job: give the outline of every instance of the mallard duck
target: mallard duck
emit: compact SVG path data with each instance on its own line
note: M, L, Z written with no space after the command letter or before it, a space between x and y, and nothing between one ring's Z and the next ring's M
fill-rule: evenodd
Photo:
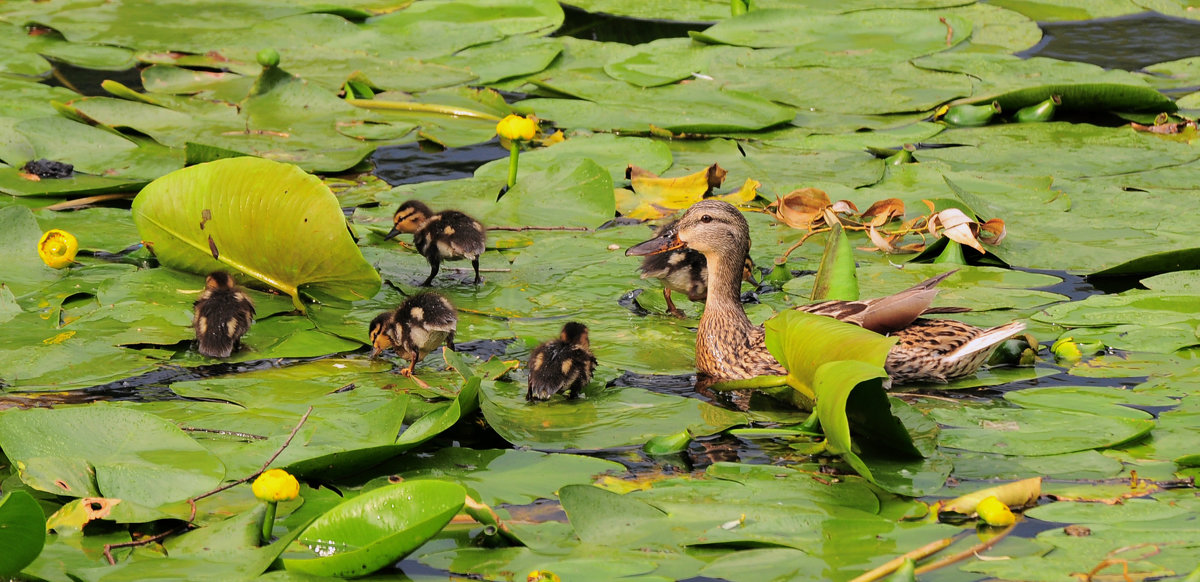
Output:
M193 328L196 330L198 351L203 355L219 358L229 357L253 322L255 315L254 304L248 295L238 286L230 275L224 271L216 271L209 274L206 279L205 287L194 304Z
M590 382L597 362L590 349L587 326L576 322L568 322L562 329L558 339L545 342L536 347L531 353L529 363L529 384L526 396L528 401L545 400L566 388L568 399L576 398L581 390Z
M435 292L426 292L408 298L395 310L381 313L372 320L369 327L369 337L372 344L371 359L388 348L393 348L400 357L410 362L409 367L401 370L402 375L413 378L418 384L425 386L424 382L414 376L416 364L442 343L453 350L457 321L456 310L449 300Z
M470 259L475 273L474 285L481 282L479 271L479 256L485 251L486 233L481 223L459 211L447 210L434 214L428 206L418 200L410 200L403 203L393 215L394 228L385 235L384 240L388 240L402 233L414 233L414 243L419 253L427 259L431 267L431 272L421 286L429 286L438 272L441 261Z
M681 318L685 317L684 313L676 307L672 300L672 291L683 293L693 302L703 301L707 298L708 282L707 262L703 254L687 247L674 250L645 256L639 269L642 273L641 279L656 278L662 280L663 292L669 314ZM743 280L758 285L753 274L755 267L748 254L744 260ZM677 220L660 226L655 233L656 238L675 227Z
M721 201L705 200L692 205L672 230L629 249L626 255L639 256L687 247L703 253L708 263L709 291L699 327L696 348L696 366L702 374L725 380L744 379L760 375L778 375L786 372L766 349L764 328L750 323L739 301L741 260L749 249L749 225L735 206ZM888 354L885 367L893 382L946 381L974 373L983 363L996 345L1024 329L1024 323L1014 322L986 330L952 320L919 318L928 312L943 312L947 310L930 310L929 306L937 291L934 287L949 274L943 274L894 295L865 301L819 303L801 308L858 324L866 324L898 337L899 341Z

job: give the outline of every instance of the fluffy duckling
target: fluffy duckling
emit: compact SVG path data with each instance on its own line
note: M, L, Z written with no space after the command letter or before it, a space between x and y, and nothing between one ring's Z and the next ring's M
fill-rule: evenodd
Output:
M197 333L198 351L205 356L220 358L229 357L253 322L255 314L255 309L252 301L248 295L238 287L232 277L225 271L215 271L207 276L204 289L194 304L193 327Z
M707 261L702 253L686 247L663 253L646 255L639 269L642 273L641 279L656 278L662 281L664 297L668 308L668 313L679 318L685 317L684 313L676 307L672 300L671 291L683 292L691 302L703 301L707 298L708 282ZM758 285L753 274L755 265L747 254L743 271L743 280ZM660 226L655 233L656 238L676 227L677 220Z
M428 387L425 383L414 376L415 366L439 345L443 343L452 350L457 323L457 313L450 301L441 295L433 292L426 292L408 298L395 310L382 313L375 317L369 326L369 337L373 347L371 353L372 359L387 348L393 348L400 357L410 362L409 367L400 371L404 375L412 378L423 387Z
M562 329L558 339L545 342L534 349L529 359L529 385L526 397L528 401L547 400L555 394L566 389L568 399L576 398L581 390L590 382L597 362L590 349L587 326L576 322L569 322Z
M430 275L420 286L429 286L438 272L441 261L470 259L475 273L474 283L478 285L481 281L479 273L479 256L485 251L486 237L484 228L478 221L459 211L447 210L434 214L428 206L418 200L409 200L401 205L393 217L394 227L383 239L388 240L402 233L413 233L415 244L419 253L426 257L431 267Z
M655 238L630 248L626 255L640 256L688 247L705 254L710 272L710 289L697 335L696 365L703 374L716 379L743 379L761 375L777 375L787 373L766 349L764 328L750 323L740 302L739 264L750 250L749 224L736 208L722 201L704 200L691 206L674 228ZM985 330L953 320L921 318L924 314L947 311L929 308L937 292L936 285L947 276L942 274L892 296L864 301L819 303L801 309L850 322L898 337L899 341L889 352L884 367L894 382L946 382L976 372L997 345L1023 329L1024 323L1013 322Z

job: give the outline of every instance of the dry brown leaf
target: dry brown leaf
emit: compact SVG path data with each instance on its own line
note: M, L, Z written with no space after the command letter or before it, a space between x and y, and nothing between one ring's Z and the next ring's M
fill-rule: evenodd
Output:
M776 199L777 201L769 205L768 209L772 210L777 218L793 228L810 230L823 224L829 224L834 221L840 222L836 215L842 214L851 215L858 212L857 207L847 200L832 202L824 191L816 188L801 188Z
M1004 220L997 218L993 218L980 225L980 239L991 245L997 245L1001 243L1007 235Z
M882 226L887 223L896 218L903 218L905 211L904 203L900 200L896 198L887 198L889 199L880 200L871 205L868 209L861 214L864 226L875 227Z

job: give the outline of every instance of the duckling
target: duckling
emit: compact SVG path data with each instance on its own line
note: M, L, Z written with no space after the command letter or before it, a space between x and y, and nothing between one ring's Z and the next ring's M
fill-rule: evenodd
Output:
M443 296L433 292L425 292L408 298L397 309L379 314L370 322L369 337L372 344L371 359L388 348L393 348L400 357L411 362L407 369L401 369L401 374L412 378L422 387L429 386L414 376L416 364L427 356L431 351L444 342L447 347L454 351L454 339L457 323L457 313L452 303Z
M200 353L209 357L224 358L229 357L253 322L255 314L254 304L248 295L238 286L230 275L224 271L214 271L207 276L204 289L194 304L193 326L197 335L197 348Z
M707 298L708 281L707 261L702 253L688 248L682 248L673 251L656 254L646 255L639 269L642 273L641 279L657 278L662 281L664 297L668 308L668 313L679 318L685 317L684 313L675 306L671 296L672 290L684 293L691 302L703 301ZM743 270L743 280L758 286L754 276L755 265L747 254ZM676 226L677 220L660 226L655 233L656 238Z
M590 349L587 326L576 322L568 322L562 329L558 339L545 342L534 349L529 359L529 384L526 396L527 401L546 400L566 388L568 399L574 399L591 380L597 361Z
M744 379L762 375L780 375L786 372L765 347L765 330L749 321L741 305L738 267L749 248L749 226L742 214L732 205L718 200L705 200L692 205L673 229L627 250L626 255L637 256L670 251L687 246L704 254L709 267L709 291L698 331L696 349L697 367L704 375L723 380ZM888 332L900 339L889 352L884 367L894 383L923 381L945 382L975 373L999 343L1024 329L1024 324L1016 321L985 330L953 320L919 318L923 314L946 311L930 308L938 283L949 274L943 274L889 297L853 302L827 302L808 306L807 310Z
M403 203L393 216L394 227L383 239L388 240L402 233L413 233L417 249L428 261L431 267L430 275L420 286L429 286L438 272L441 260L452 260L470 259L475 273L474 285L480 284L479 257L485 250L486 236L484 228L478 221L459 211L447 210L434 214L428 206L418 200L410 200Z

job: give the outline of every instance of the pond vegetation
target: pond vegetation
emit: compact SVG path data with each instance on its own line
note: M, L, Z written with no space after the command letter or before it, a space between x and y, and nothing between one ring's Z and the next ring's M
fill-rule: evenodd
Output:
M1200 577L1200 504L1193 483L1200 460L1200 249L1194 241L1200 51L1166 62L1126 59L1127 70L1027 54L1076 22L1145 22L1145 39L1162 26L1195 27L1196 8L1184 0L937 0L757 1L737 16L739 2L614 0L336 0L329 2L54 0L0 5L0 271L0 577L39 580L253 579L538 580L865 580L897 575L937 581L1187 579ZM750 268L739 299L787 375L714 386L696 377L696 331L704 304L676 292L671 313L660 283L624 252L702 198L736 205L750 225ZM792 308L820 298L881 298L948 272L932 307L978 328L1024 324L980 372L948 383L888 383L882 366L893 339ZM408 200L462 212L488 228L479 261L435 263L406 233L392 239L395 210ZM194 305L216 269L233 275L256 318L228 359L199 354ZM451 345L413 363L387 350L420 326L394 313L427 282L458 309ZM561 333L592 381L528 402L530 358ZM389 311L391 335L372 334L372 321ZM80 83L81 71L106 79L96 87Z

